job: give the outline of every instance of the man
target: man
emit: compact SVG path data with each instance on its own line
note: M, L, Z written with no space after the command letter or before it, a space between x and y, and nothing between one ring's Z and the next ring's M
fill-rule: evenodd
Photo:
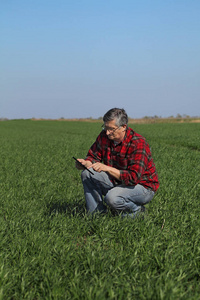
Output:
M103 129L89 150L85 159L78 159L86 168L91 169L94 175L84 169L81 175L84 191L87 211L90 213L107 211L107 205L113 211L121 213L121 216L127 216L134 217L144 210L144 205L151 201L155 193L159 186L158 178L157 174L149 146L144 137L138 134L128 127L128 117L124 109L112 108L103 117L104 124ZM77 163L75 164L78 169L83 168Z

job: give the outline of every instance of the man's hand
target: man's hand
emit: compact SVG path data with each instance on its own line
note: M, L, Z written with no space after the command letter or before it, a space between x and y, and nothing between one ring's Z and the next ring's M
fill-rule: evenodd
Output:
M120 170L117 169L99 162L92 164L92 162L84 160L85 159L77 159L78 161L88 169L92 167L94 171L99 172L99 173L103 171L104 172L106 172L115 178L119 180L120 180ZM80 170L84 169L85 168L81 167L76 161L76 168Z
M110 167L106 165L99 162L92 164L92 167L95 171L100 172L105 171L103 172L108 172L110 168Z
M90 168L92 165L93 164L89 161L87 161L83 159L77 159L79 162L87 168ZM82 170L85 168L81 167L81 165L80 165L76 162L75 166L76 166L77 169Z
M95 162L92 166L93 169L98 172L106 172L118 180L120 180L120 170L117 169L113 167L109 166L106 165L98 162L96 164Z

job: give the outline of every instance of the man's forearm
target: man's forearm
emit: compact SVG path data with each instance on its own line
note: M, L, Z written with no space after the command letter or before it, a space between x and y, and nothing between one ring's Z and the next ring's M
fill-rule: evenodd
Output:
M120 170L117 169L113 167L109 167L108 165L108 168L107 173L109 173L109 175L113 176L115 179L120 180Z
M97 162L91 165L93 166L91 166L95 171L100 172L106 172L110 175L117 179L118 180L120 180L120 170L119 170L115 168L104 164L99 162Z

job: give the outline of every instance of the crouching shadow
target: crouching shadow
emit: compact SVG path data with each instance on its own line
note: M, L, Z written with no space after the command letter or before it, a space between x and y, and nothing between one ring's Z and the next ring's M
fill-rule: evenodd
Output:
M85 203L83 200L76 200L73 202L66 202L63 200L59 202L53 202L48 204L47 207L47 213L49 216L53 216L59 214L65 214L69 216L81 215L85 215L86 212Z

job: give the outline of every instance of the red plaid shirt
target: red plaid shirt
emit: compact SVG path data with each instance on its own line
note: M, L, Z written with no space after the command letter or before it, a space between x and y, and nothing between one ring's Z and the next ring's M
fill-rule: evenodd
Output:
M114 177L110 177L111 181L116 184L133 185L140 184L154 191L158 189L159 185L158 178L154 163L152 158L151 153L149 146L144 137L143 137L135 132L130 128L127 128L124 140L120 143L116 145L107 136L104 130L100 133L95 142L91 147L88 152L86 159L92 162L101 162L107 165L115 168L120 170L120 181L117 181Z

